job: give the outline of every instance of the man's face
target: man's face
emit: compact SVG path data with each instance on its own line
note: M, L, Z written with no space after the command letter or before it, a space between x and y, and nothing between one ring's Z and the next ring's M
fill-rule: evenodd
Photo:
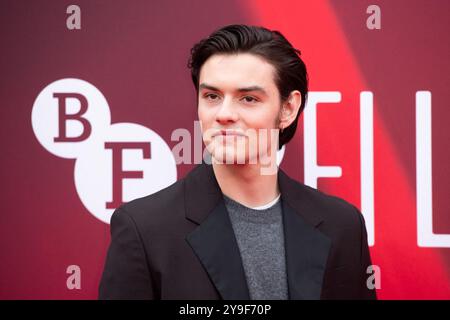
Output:
M235 163L256 163L250 161L257 161L258 155L267 154L272 144L277 143L278 138L270 137L271 129L278 129L278 123L280 108L280 98L278 89L274 83L275 68L270 64L258 56L246 53L227 55L221 54L212 56L202 65L199 80L198 115L202 129L204 142L214 159L222 163L230 163L230 158Z

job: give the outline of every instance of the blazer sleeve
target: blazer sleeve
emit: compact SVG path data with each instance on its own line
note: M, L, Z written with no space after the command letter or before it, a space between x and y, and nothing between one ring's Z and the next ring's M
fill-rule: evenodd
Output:
M121 207L116 209L111 218L110 230L111 234L111 242L109 247L103 272L99 287L99 299L154 299L154 290L152 284L148 262L141 238L135 223L126 210Z
M372 265L368 243L367 234L364 217L360 211L355 207L359 217L360 222L361 234L361 265L360 263L361 269L360 271L361 275L361 286L360 291L359 298L365 300L376 300L377 298L375 289L369 289L367 283L367 279L369 278L370 274L367 273L367 268Z

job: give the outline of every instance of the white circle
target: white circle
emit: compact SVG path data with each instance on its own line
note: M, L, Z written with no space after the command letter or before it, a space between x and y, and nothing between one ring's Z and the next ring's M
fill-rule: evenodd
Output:
M68 78L55 81L45 87L38 95L34 103L32 111L32 128L37 139L44 148L53 154L63 158L76 158L84 148L95 140L101 139L104 134L105 129L110 125L111 119L110 110L106 99L100 91L93 85L83 80L72 78ZM59 113L59 99L53 95L63 93L81 94L87 100L87 111L79 116L83 118L90 124L91 130L90 134L85 140L76 142L72 141L56 142L53 140L59 136L59 116L63 117ZM83 125L81 121L74 119L65 119L66 132L65 136L72 138L79 137L87 127ZM80 100L73 98L65 98L66 106L65 114L77 114L80 110L81 104Z
M105 147L105 143L117 142L133 142L149 144L150 154L150 159L144 159L143 149L123 149L122 154L122 171L133 171L142 172L143 178L126 178L122 180L116 178L115 188L122 188L122 197L119 201L127 202L156 192L176 182L177 178L177 171L175 159L169 147L157 133L141 125L130 123L118 123L110 126L106 133L104 140L89 144L88 148L83 150L75 162L74 179L77 192L84 206L97 218L108 224L115 208L107 208L107 202L113 201L113 151Z

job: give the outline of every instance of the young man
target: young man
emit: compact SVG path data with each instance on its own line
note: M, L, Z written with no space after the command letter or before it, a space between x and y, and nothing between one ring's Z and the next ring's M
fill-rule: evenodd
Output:
M240 25L230 25L219 30L193 47L189 64L198 99L198 114L205 144L212 158L212 166L205 163L198 166L183 179L152 195L129 202L116 210L111 219L111 242L99 290L99 298L104 299L376 299L375 291L367 287L367 267L371 265L364 219L356 207L341 199L323 193L291 179L282 170L264 171L268 164L261 159L269 159L273 165L276 149L287 143L294 135L299 117L305 105L308 87L306 68L298 51L278 32L259 27Z

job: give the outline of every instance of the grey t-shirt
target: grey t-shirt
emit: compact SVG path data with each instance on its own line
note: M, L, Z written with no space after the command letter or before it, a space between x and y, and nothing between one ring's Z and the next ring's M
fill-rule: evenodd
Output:
M282 208L280 199L270 207L262 209L253 209L243 205L224 195L223 195L241 255L244 270L251 300L257 300L272 299L283 300L288 299L288 290L285 260L284 235L282 217Z

